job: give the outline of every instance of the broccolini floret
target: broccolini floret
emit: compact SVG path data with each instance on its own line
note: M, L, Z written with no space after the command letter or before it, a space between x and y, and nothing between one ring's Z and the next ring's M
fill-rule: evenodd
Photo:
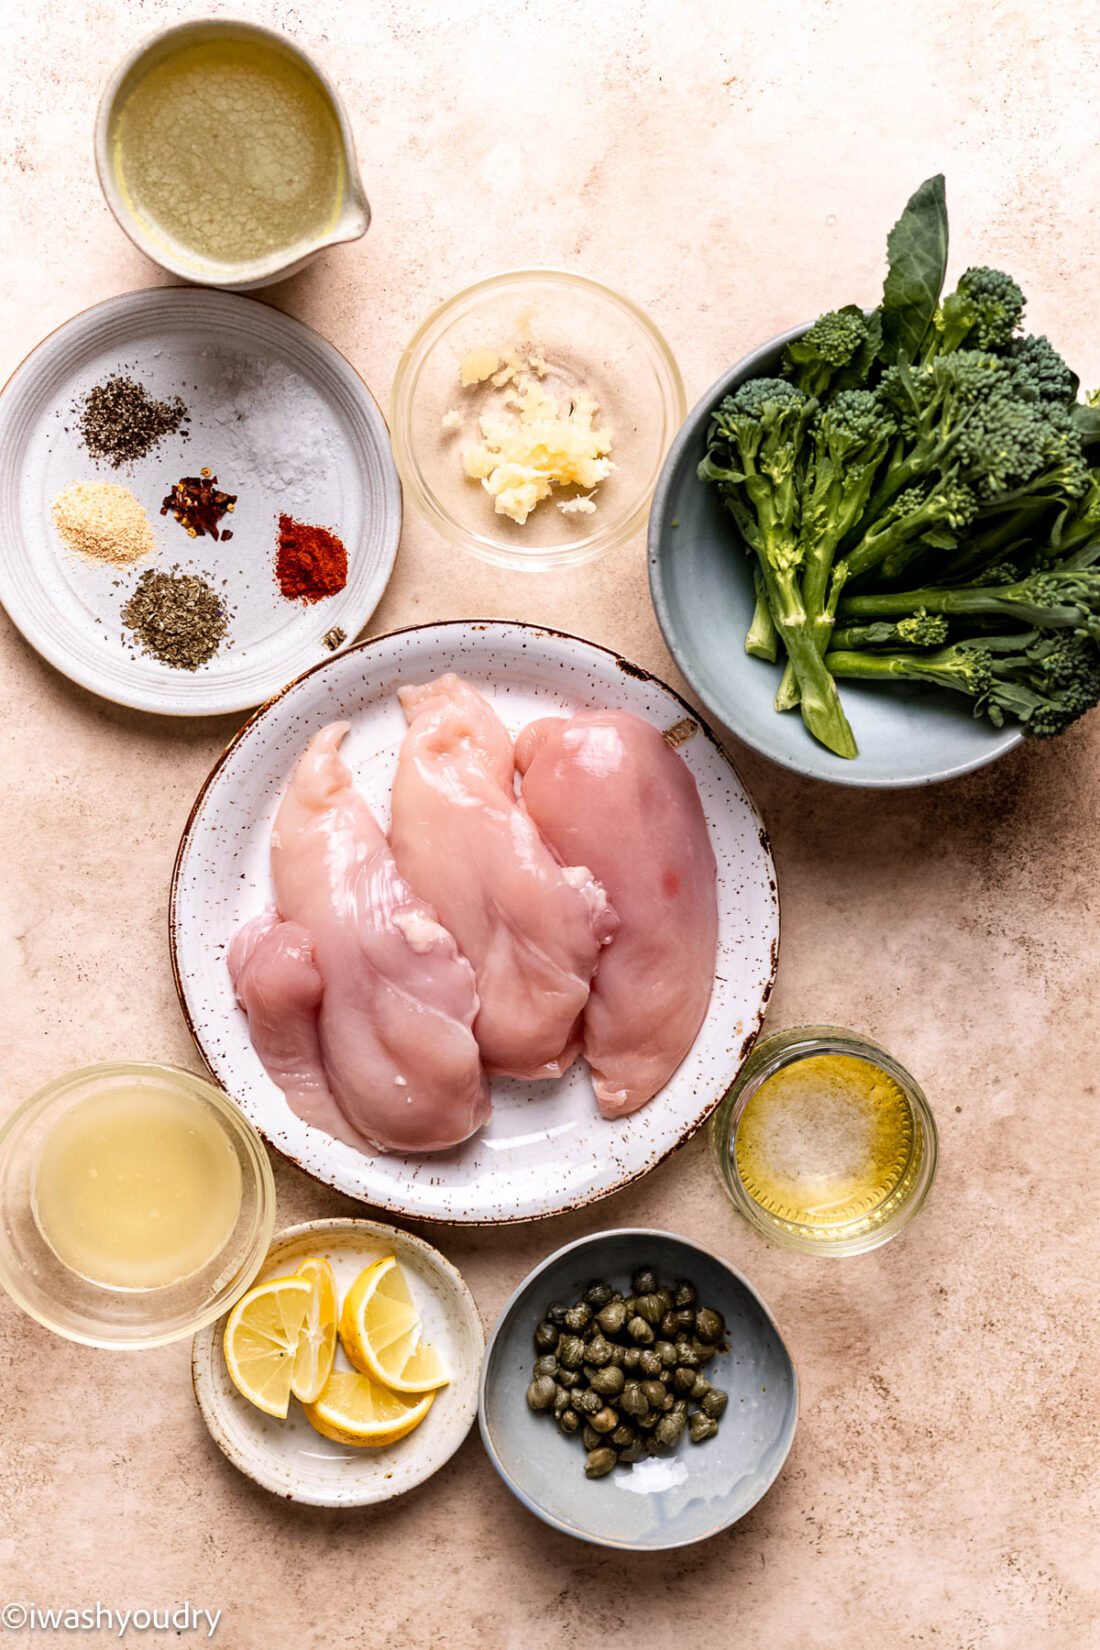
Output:
M858 306L851 305L822 315L798 338L789 343L784 353L783 372L805 394L820 398L839 375L859 362L868 342L868 322Z
M967 270L959 280L956 290L945 298L935 315L927 353L934 354L951 352L967 346L989 351L1005 348L1021 324L1025 305L1024 295L1013 278L1001 271L982 266L976 266Z
M1039 399L1068 405L1074 401L1078 388L1079 380L1045 336L1028 335L1012 339L1005 353L1013 368L1014 374L1022 389L1035 395Z
M946 617L921 611L896 620L881 620L835 628L829 645L835 650L848 651L871 647L941 647L948 642L949 626Z

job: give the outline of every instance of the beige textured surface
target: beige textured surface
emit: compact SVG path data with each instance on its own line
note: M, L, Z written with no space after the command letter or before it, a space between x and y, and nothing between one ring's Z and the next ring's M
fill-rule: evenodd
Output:
M1082 1650L1100 1642L1095 1179L1100 1147L1094 1068L1100 955L1096 924L1099 715L1053 748L1026 748L992 771L925 795L872 796L800 783L743 752L737 760L771 827L781 878L785 942L771 1024L831 1019L879 1037L924 1081L942 1127L943 1169L925 1214L907 1237L873 1256L829 1265L770 1249L726 1210L699 1141L640 1185L587 1214L498 1234L442 1236L491 1323L512 1286L547 1250L599 1224L656 1223L714 1243L749 1274L775 1310L803 1374L802 1424L782 1480L740 1528L689 1553L636 1563L582 1547L538 1525L496 1480L475 1435L435 1481L379 1513L328 1515L276 1503L225 1464L205 1434L189 1392L186 1347L116 1358L54 1341L0 1298L0 1594L46 1604L195 1602L225 1611L215 1642L239 1650L343 1645L355 1650L527 1650L568 1643L669 1650L687 1641L825 1649L859 1643L966 1650ZM887 0L385 0L248 5L238 9L296 32L340 77L357 131L376 223L364 243L334 252L271 296L335 340L385 401L400 347L429 307L494 268L543 261L585 269L647 305L677 352L692 400L744 349L831 303L875 297L886 228L917 181L947 170L958 261L1005 261L1033 296L1030 314L1093 382L1100 380L1097 103L1098 43L1091 0L1001 0L983 7ZM194 1059L171 986L165 935L167 876L188 804L234 720L179 726L102 705L42 665L0 617L3 787L0 797L3 1108L68 1066L113 1056ZM159 279L114 227L96 188L89 141L97 84L134 37L188 7L54 0L7 10L0 152L0 369L9 370L43 333L88 303ZM641 542L580 573L523 578L462 559L412 519L375 628L458 615L519 616L577 629L671 675L648 602ZM277 1164L282 1221L352 1207ZM107 1643L93 1634L28 1635L28 1643Z

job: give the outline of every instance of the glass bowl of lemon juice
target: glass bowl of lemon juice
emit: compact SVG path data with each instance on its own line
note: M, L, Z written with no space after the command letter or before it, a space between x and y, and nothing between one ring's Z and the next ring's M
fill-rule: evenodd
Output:
M252 1126L228 1097L203 1079L179 1068L151 1063L110 1063L86 1068L55 1080L23 1104L0 1128L0 1282L17 1304L46 1327L80 1343L117 1348L154 1346L188 1336L230 1308L253 1280L268 1250L275 1219L274 1181L265 1148Z
M872 1040L834 1026L788 1028L759 1042L716 1111L711 1127L711 1144L718 1172L735 1207L758 1229L784 1247L834 1258L866 1252L890 1240L908 1225L923 1206L934 1179L938 1155L937 1132L931 1109L918 1083L894 1058Z

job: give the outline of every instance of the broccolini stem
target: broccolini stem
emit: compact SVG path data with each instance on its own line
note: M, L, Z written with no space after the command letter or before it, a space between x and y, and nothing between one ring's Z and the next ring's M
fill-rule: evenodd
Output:
M995 615L1026 624L1048 627L1071 626L1080 622L1081 612L1077 605L1047 605L1028 599L1026 588L1017 585L974 585L951 588L931 587L903 592L887 592L849 597L842 600L838 609L843 619L858 619L903 617L920 609L949 616L972 616Z
M858 748L842 707L833 677L824 663L802 600L796 575L793 570L775 565L762 556L760 564L769 603L778 634L785 647L799 691L803 719L810 732L825 746L839 756L853 759L858 753Z
M768 604L762 576L757 567L754 571L754 582L756 598L753 616L745 641L745 651L750 655L774 664L778 655L778 638L775 625Z

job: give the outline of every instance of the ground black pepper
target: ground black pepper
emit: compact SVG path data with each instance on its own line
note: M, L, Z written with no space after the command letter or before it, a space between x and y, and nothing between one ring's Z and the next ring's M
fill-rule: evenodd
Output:
M116 468L145 456L166 436L177 432L188 420L187 408L178 396L167 402L157 401L149 395L144 386L127 377L112 374L104 382L92 388L77 404L82 440L92 458L105 460Z
M122 621L132 632L143 651L176 668L194 670L215 655L228 629L229 617L220 597L206 581L194 574L183 574L175 566L170 572L149 570L143 573L122 611Z

